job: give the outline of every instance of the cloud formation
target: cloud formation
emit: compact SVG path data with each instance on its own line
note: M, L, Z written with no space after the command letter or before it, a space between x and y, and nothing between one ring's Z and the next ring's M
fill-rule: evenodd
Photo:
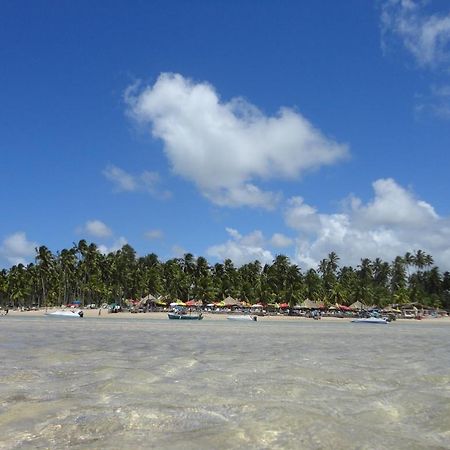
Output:
M114 241L110 246L104 245L100 245L99 244L98 249L102 254L107 255L107 254L115 252L121 249L122 247L128 243L125 237L120 237Z
M114 184L117 192L145 192L160 200L165 200L171 198L172 195L170 191L161 188L161 177L157 172L147 171L142 172L141 174L133 175L118 167L113 165L108 165L102 172L104 176Z
M382 26L383 40L384 44L393 37L399 38L405 48L411 53L419 65L433 67L442 64L448 65L450 61L450 11L447 15L427 14L424 11L424 5L429 2L410 0L388 0L383 4L382 11Z
M279 233L274 233L271 239L271 243L273 247L278 248L285 248L289 247L293 244L293 240L283 234Z
M91 236L95 237L102 238L108 237L112 235L112 231L106 224L99 220L92 220L86 222L86 224L82 227L80 231L86 233Z
M270 263L274 259L270 247L283 248L282 252L288 256L304 270L318 267L319 262L331 252L336 252L340 258L340 265L351 265L355 268L363 258L374 259L378 257L390 263L397 256L402 256L407 252L414 252L420 249L433 256L436 265L443 271L450 270L450 218L441 218L430 204L420 199L412 192L402 187L392 179L380 179L373 182L374 197L364 204L358 197L350 196L342 201L340 210L333 213L321 213L314 207L309 205L300 197L293 197L287 201L283 212L286 225L297 233L296 239L291 239L280 233L275 233L269 241L265 240L263 234L257 230L244 236L234 229L226 228L230 238L225 243L209 247L206 254L221 260L229 257L239 265L258 259L264 263Z
M343 204L343 210L337 213L329 214L321 213L298 197L290 199L284 213L285 221L288 226L298 231L298 237L296 242L295 259L302 267L316 267L319 261L333 250L340 256L342 264L358 265L361 258L367 257L373 259L377 257L390 261L397 256L420 249L432 255L439 266L444 269L450 269L450 219L441 218L430 204L419 199L411 192L398 185L393 179L381 179L373 182L374 198L365 205L359 198L349 197Z
M347 145L340 144L325 136L298 112L288 108L281 108L275 117L266 116L253 105L240 98L235 98L227 102L222 102L212 85L206 83L196 83L178 74L165 73L160 75L155 84L139 90L134 87L128 89L125 96L130 116L142 125L150 126L153 136L163 141L165 152L175 173L195 183L202 194L218 205L235 206L251 206L272 209L280 198L278 193L265 191L255 183L275 179L298 179L305 171L336 163L348 155Z
M0 247L0 255L8 261L12 265L23 264L25 265L34 259L35 254L35 250L39 245L35 242L29 241L26 236L25 232L19 231L6 237L3 241Z
M207 254L220 260L223 260L229 258L238 266L254 260L258 260L263 264L272 262L274 257L270 251L264 248L265 242L263 235L258 229L247 235L241 235L237 230L230 228L225 229L231 238L223 244L212 246L207 249Z

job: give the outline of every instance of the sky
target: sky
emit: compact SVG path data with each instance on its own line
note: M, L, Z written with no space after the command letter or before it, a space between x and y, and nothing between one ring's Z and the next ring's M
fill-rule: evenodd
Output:
M55 253L83 239L96 243L104 254L129 243L140 256L155 252L162 261L190 252L216 263L230 257L237 266L256 259L266 264L282 253L303 269L313 268L332 251L338 254L341 264L357 266L362 258L390 260L420 249L432 255L441 270L450 270L450 3L445 0L348 0L260 1L178 0L128 1L5 0L0 9L0 268L34 261L36 246L45 245Z

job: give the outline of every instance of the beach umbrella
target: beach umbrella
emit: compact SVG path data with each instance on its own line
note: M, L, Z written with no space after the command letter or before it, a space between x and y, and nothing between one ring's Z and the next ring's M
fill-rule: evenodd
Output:
M255 304L250 307L252 308L256 308L254 309L259 308L263 308L263 305L261 304Z
M360 301L357 301L350 305L350 308L357 310L367 309L367 306Z
M308 309L317 309L321 307L315 302L310 300L311 299L307 299L302 302L300 306L303 308Z
M239 304L239 300L235 299L230 296L229 296L223 300L224 305L227 306L234 306Z
M278 306L283 309L288 308L289 308L289 304L287 303L283 303Z
M340 310L345 311L352 311L352 308L344 305L340 305L339 308Z

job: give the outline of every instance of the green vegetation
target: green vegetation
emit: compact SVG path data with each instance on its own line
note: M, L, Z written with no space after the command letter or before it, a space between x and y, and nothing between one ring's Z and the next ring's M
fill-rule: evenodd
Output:
M211 266L205 258L186 253L183 258L173 258L162 263L154 253L138 258L132 246L126 245L116 252L103 255L94 243L89 244L83 239L77 244L54 255L45 245L36 249L36 263L25 266L21 264L0 271L0 305L14 307L49 306L65 304L80 300L82 305L120 302L125 299L140 298L150 293L163 296L168 300L184 300L193 299L210 302L230 296L254 303L288 302L292 306L307 298L327 304L338 304L348 305L358 300L366 304L385 306L392 303L420 302L425 305L450 309L450 272L441 273L434 265L432 257L420 250L412 254L397 257L391 264L378 258L374 260L362 259L358 267L339 266L339 257L333 252L320 262L317 270L311 269L304 272L284 255L278 255L272 263L263 266L258 260L237 268L229 259Z

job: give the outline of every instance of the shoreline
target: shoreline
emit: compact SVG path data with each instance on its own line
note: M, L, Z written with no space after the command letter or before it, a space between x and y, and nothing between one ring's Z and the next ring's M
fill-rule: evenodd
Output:
M136 313L126 312L110 313L105 309L83 309L84 318L96 318L104 320L129 319L137 320L150 319L167 319L167 312L158 312ZM264 316L258 316L258 321L275 321L280 322L287 321L291 322L295 321L308 322L322 322L347 323L351 321L354 317L346 317L342 318L336 317L323 317L318 321L314 321L314 319L301 316L273 315L268 315ZM10 316L17 317L44 317L46 312L53 312L62 308L48 308L47 311L43 309L36 311L29 311L9 310L8 315L1 315L0 318L6 318ZM397 319L394 323L410 323L419 324L423 323L428 324L450 324L450 317L445 317L416 319ZM213 321L220 321L227 320L228 316L234 314L221 313L203 312L204 320ZM102 313L99 315L99 310Z

